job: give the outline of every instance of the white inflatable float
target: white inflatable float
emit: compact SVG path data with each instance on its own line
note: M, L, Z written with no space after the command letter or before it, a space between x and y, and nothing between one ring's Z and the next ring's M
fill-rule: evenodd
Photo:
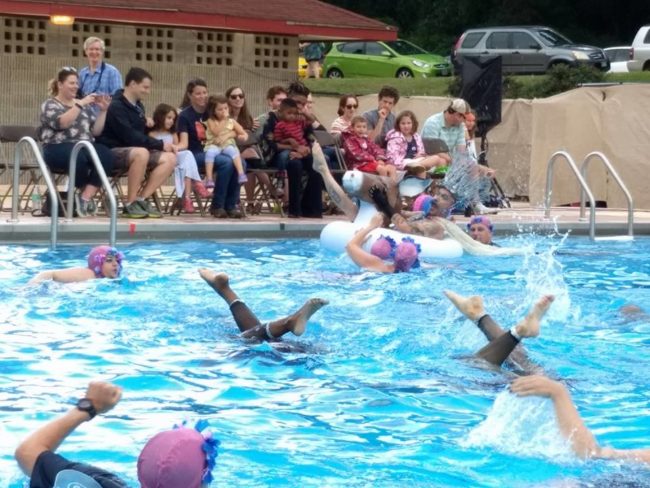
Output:
M454 223L440 218L440 223L444 226L447 236L442 240L402 233L391 229L381 228L372 231L363 246L364 250L369 252L374 242L382 236L389 236L398 243L405 237L411 238L421 247L420 259L427 261L433 261L439 259L450 259L462 256L464 250L473 255L520 255L525 253L527 249L513 248L507 248L485 245L475 241ZM343 178L343 187L350 194L358 198L360 202L359 211L354 222L344 221L337 221L327 224L322 231L320 237L321 245L328 250L339 253L344 252L346 245L358 229L366 226L376 211L375 206L364 199L367 189L378 177L367 178L370 175L354 171L347 171ZM424 190L411 187L413 180L404 180L400 185L400 191L403 195L412 196Z

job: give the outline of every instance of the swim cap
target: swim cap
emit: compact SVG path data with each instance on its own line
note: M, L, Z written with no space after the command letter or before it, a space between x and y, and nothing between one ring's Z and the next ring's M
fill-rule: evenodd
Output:
M123 253L119 252L116 248L105 245L97 246L91 250L88 256L88 268L95 272L96 277L103 277L102 268L107 256L111 256L115 257L118 263L118 276L120 275L122 268L122 261L124 257Z
M482 224L486 226L489 230L491 232L493 232L493 224L492 224L490 219L486 216L474 216L467 224L467 230L469 231L472 225L478 224Z
M199 432L207 426L207 422L201 421L196 424L195 430L182 426L157 434L148 441L139 456L137 466L138 478L142 488L200 488L203 482L209 484L212 480L212 469L215 464L219 442L209 434L205 437Z
M396 244L394 240L390 237L382 235L374 242L370 249L370 253L378 257L383 260L386 260L393 257L395 250Z
M431 195L425 194L420 194L414 201L412 207L413 211L419 211L423 212L425 216L428 215L435 201L435 200Z
M396 272L407 272L412 268L417 268L420 264L418 258L421 249L419 245L415 243L413 239L409 238L403 238L401 243L396 247L394 261Z

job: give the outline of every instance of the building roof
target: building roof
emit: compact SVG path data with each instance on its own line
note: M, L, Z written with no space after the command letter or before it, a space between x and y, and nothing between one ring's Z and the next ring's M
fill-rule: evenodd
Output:
M381 40L394 40L397 36L397 28L381 22L317 0L124 0L0 0L0 14L47 16L54 14L69 15L82 20L89 20L157 25L168 25L178 27L226 29L244 32L295 35L304 40L368 39Z

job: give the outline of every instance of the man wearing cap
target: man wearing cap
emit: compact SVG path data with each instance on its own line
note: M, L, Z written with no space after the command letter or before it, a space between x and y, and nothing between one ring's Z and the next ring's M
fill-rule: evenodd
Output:
M93 419L96 415L108 412L121 400L122 388L106 382L90 382L83 398L63 416L51 421L33 433L19 445L14 454L20 467L30 478L30 488L127 488L127 484L117 476L100 468L85 464L71 461L55 453L60 444L80 425ZM214 466L219 442L210 435L200 433L208 424L201 420L194 428L179 427L159 433L149 440L139 455L137 467L138 479L142 488L196 488L207 487L212 480L212 470Z
M465 129L464 124L466 114L471 112L470 105L464 100L459 98L453 100L445 111L430 116L425 122L422 131L422 139L440 139L445 142L449 149L449 153L444 152L436 154L445 161L447 165L451 164L454 154L458 151L464 151L466 148Z
M493 233L493 225L490 219L487 216L479 215L471 218L471 219L467 224L467 232L474 240L482 243L483 244L500 247L494 243L492 239Z

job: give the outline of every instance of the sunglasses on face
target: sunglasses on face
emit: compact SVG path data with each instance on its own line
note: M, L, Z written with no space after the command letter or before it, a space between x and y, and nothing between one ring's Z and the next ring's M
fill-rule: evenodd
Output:
M229 98L234 100L237 99L243 99L245 98L244 94L231 94Z
M346 105L346 108L349 109L354 109L358 108L358 105L354 104L355 105Z

